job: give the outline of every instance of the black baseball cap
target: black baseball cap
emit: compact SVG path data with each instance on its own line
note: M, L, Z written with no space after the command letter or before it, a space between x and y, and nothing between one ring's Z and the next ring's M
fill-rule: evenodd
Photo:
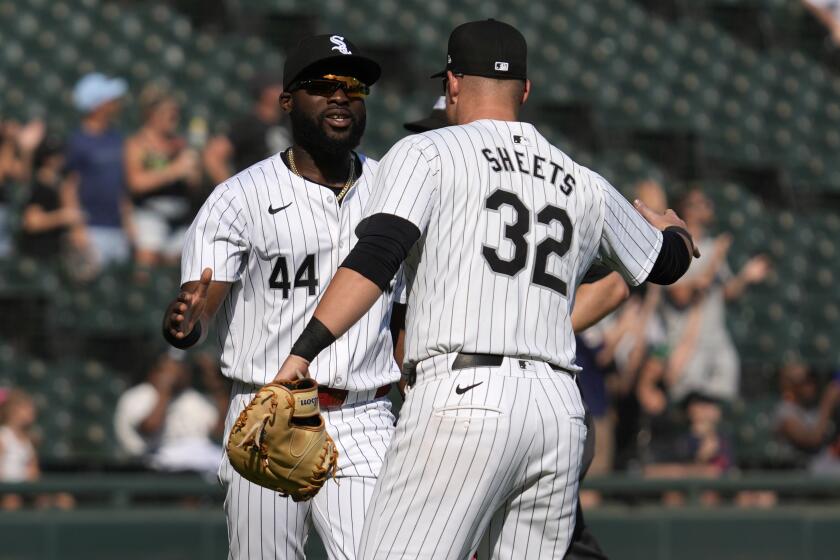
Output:
M445 97L441 96L436 102L429 116L420 120L404 123L403 127L407 130L414 133L420 133L445 127L449 125L445 112Z
M479 76L497 79L512 79L525 80L527 76L527 45L524 36L511 25L492 19L469 22L455 28L449 37L448 46L447 63L444 70L431 77L436 78L446 76L446 70L458 74Z
M301 40L295 49L291 51L286 59L284 67L283 88L288 89L297 80L318 77L328 73L355 77L367 85L373 85L379 78L381 74L381 69L378 63L371 59L360 54L358 48L342 35L332 34L325 34L308 37Z

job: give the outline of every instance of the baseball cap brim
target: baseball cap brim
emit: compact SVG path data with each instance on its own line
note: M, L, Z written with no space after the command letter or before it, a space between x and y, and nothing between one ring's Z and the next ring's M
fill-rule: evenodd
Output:
M297 80L320 76L328 73L352 76L369 86L377 82L381 76L381 68L378 63L371 59L361 55L344 55L341 54L320 59L300 69L292 76L284 78L284 88L288 88Z

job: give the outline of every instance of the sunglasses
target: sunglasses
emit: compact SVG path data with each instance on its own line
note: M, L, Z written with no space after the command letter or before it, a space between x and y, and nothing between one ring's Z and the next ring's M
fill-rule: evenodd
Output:
M298 82L290 91L303 90L312 95L327 97L334 95L341 88L347 97L353 99L364 99L370 92L370 87L354 77L327 74L321 78L311 79Z

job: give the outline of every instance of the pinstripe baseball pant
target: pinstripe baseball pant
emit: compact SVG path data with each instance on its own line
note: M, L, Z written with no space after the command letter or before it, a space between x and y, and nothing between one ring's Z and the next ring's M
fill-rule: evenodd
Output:
M368 510L358 557L365 560L397 559L464 560L476 551L479 559L562 559L571 539L574 524L579 472L585 435L584 406L572 375L555 371L545 363L506 357L501 366L452 370L453 353L424 360L417 365L416 384L408 391L391 448L388 452Z

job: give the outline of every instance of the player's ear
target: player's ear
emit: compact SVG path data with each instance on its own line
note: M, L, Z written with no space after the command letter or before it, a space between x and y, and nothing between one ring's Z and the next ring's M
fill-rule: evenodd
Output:
M531 89L531 81L526 79L525 81L523 93L522 98L520 104L524 105L529 97Z
M457 98L460 93L460 89L461 83L458 77L455 76L451 71L447 71L447 102L452 103L457 102Z
M290 113L292 109L293 105L293 101L291 93L283 90L279 97L279 104L282 110L286 113Z

